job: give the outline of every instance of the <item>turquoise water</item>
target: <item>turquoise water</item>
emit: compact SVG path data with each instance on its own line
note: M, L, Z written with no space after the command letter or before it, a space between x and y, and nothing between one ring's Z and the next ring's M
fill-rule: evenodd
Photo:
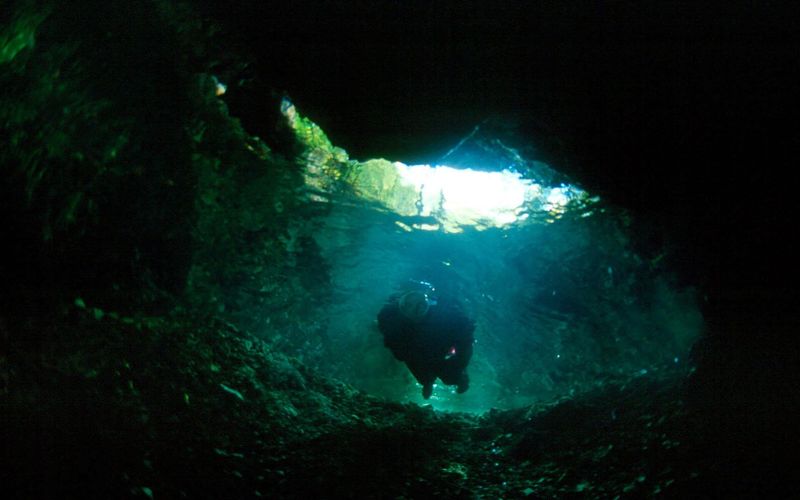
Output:
M438 409L481 412L494 408L511 408L572 394L612 380L620 381L644 375L660 375L688 369L685 358L703 328L693 289L674 286L669 271L635 253L625 227L625 215L614 210L600 211L590 217L569 215L554 221L480 231L468 229L458 234L411 229L412 221L347 195L331 197L332 206L314 236L330 269L332 296L324 311L331 358L319 368L372 394L395 400L429 404ZM477 324L475 353L468 370L472 381L469 392L457 395L454 388L438 384L430 401L422 400L420 388L403 364L395 360L384 346L374 318L388 296L418 280L429 282L441 293L455 297Z

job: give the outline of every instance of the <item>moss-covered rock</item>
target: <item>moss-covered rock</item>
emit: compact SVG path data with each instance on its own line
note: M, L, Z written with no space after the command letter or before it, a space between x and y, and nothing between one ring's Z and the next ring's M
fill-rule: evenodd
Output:
M374 159L354 164L348 171L344 180L351 186L358 196L368 201L374 202L393 211L402 216L413 216L418 214L417 202L420 196L414 185L404 180L393 162L382 159Z

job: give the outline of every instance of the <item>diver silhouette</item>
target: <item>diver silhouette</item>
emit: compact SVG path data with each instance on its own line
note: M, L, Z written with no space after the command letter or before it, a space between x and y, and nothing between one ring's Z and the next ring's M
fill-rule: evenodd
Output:
M405 363L412 374L422 386L422 395L427 400L432 394L434 381L438 378L446 385L456 385L458 394L467 391L469 387L469 380L466 369L472 355L474 339L473 334L474 324L454 301L434 300L422 291L414 290L397 295L392 295L377 316L379 330L383 334L385 346L390 349L395 358Z

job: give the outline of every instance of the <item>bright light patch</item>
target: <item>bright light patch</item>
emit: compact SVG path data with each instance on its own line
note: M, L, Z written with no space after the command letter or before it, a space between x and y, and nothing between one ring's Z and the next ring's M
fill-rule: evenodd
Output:
M212 76L212 79L214 83L215 87L215 95L219 97L225 94L227 90L227 86L225 84L218 80L216 76Z
M281 102L281 111L294 131L299 142L305 146L305 180L308 187L313 189L311 200L325 202L327 198L318 194L338 191L337 183L348 183L352 193L362 199L379 204L401 216L421 216L433 219L407 224L398 221L398 227L406 231L418 230L460 232L469 227L481 230L494 227L499 228L522 223L551 223L570 211L579 210L582 217L591 216L588 206L599 201L578 188L567 184L553 187L540 184L512 170L490 171L454 168L449 166L411 165L380 159L353 162L344 150L334 147L322 130L310 120L299 115L293 103L285 98ZM531 162L534 173L537 162Z
M414 165L410 166L397 162L395 164L401 179L412 184L421 197L418 204L419 215L438 217L449 229L456 226L501 227L516 222L521 214L525 202L541 192L541 187L529 180L521 178L519 174L506 170L498 172L487 172L468 169L458 169L446 166Z
M569 200L568 196L567 196L562 188L553 188L547 196L547 201L550 208L558 208L566 206Z

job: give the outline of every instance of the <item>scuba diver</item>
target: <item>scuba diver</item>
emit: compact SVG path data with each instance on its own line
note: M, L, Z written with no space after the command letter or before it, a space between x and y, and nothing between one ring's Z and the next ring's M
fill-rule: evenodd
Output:
M473 352L473 339L474 324L454 301L434 300L429 294L419 290L413 290L391 296L378 315L378 327L384 338L384 345L390 349L395 358L405 363L415 378L422 386L422 396L428 400L432 394L434 381L438 378L446 385L456 385L458 393L463 393L469 389L469 380L466 369ZM422 282L432 293L433 287L426 283Z

